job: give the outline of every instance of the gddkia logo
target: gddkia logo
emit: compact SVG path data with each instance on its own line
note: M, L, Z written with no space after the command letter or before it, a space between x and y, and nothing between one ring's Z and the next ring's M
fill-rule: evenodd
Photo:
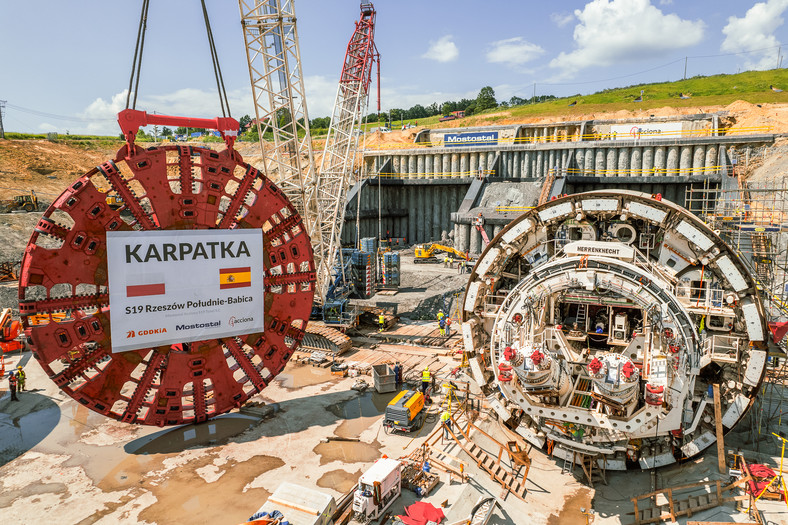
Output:
M233 327L237 324L241 324L250 322L254 321L254 318L252 317L236 318L235 316L231 316L229 319L228 324L232 327Z
M127 331L126 339L133 338L137 336L144 336L164 333L168 333L166 328L156 328L154 329L146 329L137 331L131 330Z

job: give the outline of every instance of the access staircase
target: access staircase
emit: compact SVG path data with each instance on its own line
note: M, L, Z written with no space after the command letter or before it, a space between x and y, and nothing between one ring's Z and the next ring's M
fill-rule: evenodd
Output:
M511 444L503 445L474 425L469 421L465 430L452 419L452 425L449 429L449 433L459 447L473 459L481 469L487 472L493 480L500 484L503 488L502 499L510 492L520 499L524 501L527 494L526 482L530 466L530 460L525 452L518 448L513 450ZM475 428L499 446L499 452L497 457L489 453L469 438L470 428ZM518 466L514 471L501 463L501 458L505 452L510 456L513 466ZM519 473L524 465L525 471L519 480ZM454 433L454 429L458 429L458 433Z

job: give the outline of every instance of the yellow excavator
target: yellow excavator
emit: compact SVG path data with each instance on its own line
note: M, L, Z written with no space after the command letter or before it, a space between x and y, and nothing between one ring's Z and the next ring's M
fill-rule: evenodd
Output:
M10 199L2 201L0 201L0 211L3 211L7 213L16 212L35 212L38 208L38 198L34 191L31 189L29 194L17 195Z
M430 244L418 244L415 248L415 263L423 263L438 262L438 258L434 254L442 252L453 255L459 260L469 260L469 255L452 247L433 243Z

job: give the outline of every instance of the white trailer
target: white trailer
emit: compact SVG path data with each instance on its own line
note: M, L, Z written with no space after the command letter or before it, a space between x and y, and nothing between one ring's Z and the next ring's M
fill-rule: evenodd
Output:
M284 520L293 525L333 525L332 519L336 509L336 502L332 496L313 489L287 482L283 482L261 507L258 511L258 514L266 513L270 515L276 509L284 515Z
M371 468L360 477L358 486L354 494L353 509L354 515L357 520L365 522L378 518L386 511L401 493L401 465L399 461L388 458L382 458L375 462Z

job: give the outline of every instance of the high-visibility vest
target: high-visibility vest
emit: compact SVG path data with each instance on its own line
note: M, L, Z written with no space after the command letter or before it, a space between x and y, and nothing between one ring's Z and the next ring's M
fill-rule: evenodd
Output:
M384 315L379 315L378 322L381 324L385 324L385 319Z
M445 423L445 422L449 421L450 417L451 417L449 412L448 411L444 411L441 415L440 420L441 418L441 421Z
M422 373L422 382L429 382L430 380L430 374L429 370L424 370Z
M442 318L446 315L442 312L439 312L437 316L438 320L444 319Z

